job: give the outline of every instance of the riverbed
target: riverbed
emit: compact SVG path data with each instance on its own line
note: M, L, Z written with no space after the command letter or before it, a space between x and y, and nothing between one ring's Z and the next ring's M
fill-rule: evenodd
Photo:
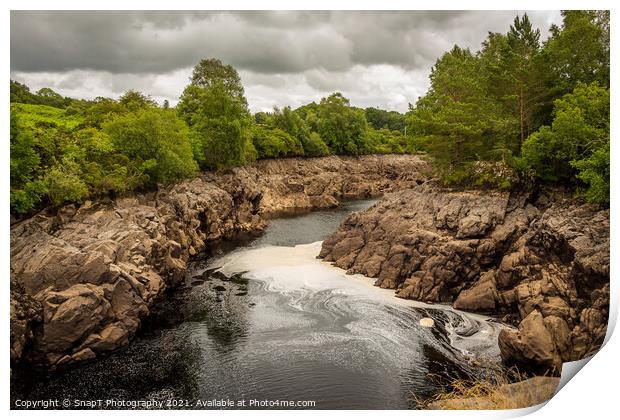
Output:
M254 239L224 244L192 262L185 284L157 306L137 337L130 345L106 357L67 372L43 375L15 370L11 390L12 403L19 399L106 400L159 401L170 408L286 408L347 409L395 409L416 407L415 397L428 398L448 379L485 375L485 366L500 360L496 340L502 325L484 317L455 311L446 306L423 304L396 298L393 291L373 287L374 280L358 275L350 275L316 258L323 239L335 230L343 217L353 211L360 211L374 204L375 200L356 200L343 203L339 208L273 219L262 235ZM421 318L433 318L435 326L431 328L420 326Z

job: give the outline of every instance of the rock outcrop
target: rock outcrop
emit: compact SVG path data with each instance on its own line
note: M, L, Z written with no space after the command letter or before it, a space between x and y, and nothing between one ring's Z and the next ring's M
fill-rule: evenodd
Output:
M265 215L294 210L336 206L342 198L365 197L414 186L423 181L427 165L416 156L392 156L332 157L312 159L287 159L259 162L254 165L215 173L206 173L192 180L160 188L156 191L122 198L87 202L80 206L69 205L57 211L48 210L11 226L11 361L54 367L90 359L127 344L135 334L151 306L165 291L184 281L187 261L204 249L209 242L230 238L240 233L259 231L265 227Z
M542 372L558 373L562 362L579 359L600 348L606 332L609 300L609 211L577 202L566 194L548 191L536 197L512 196L503 192L445 190L430 182L409 190L389 195L367 211L349 215L333 235L325 241L319 256L350 272L377 278L376 286L395 289L398 297L434 302L451 302L456 309L500 315L507 322L517 325L517 329L503 331L498 338L503 360Z

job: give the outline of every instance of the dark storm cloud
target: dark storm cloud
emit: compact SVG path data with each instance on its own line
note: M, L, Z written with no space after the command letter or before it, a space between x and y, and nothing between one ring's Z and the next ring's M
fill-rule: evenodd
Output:
M65 71L75 69L101 70L116 73L162 73L193 65L202 57L215 56L240 68L261 72L298 72L314 66L340 70L349 67L351 43L328 26L318 21L320 15L289 13L237 13L217 12L213 13L163 12L89 12L13 12L11 24L11 55L12 69L18 71Z
M413 11L405 12L315 12L294 11L218 12L155 11L145 12L105 11L62 11L46 12L16 11L11 13L11 67L13 71L30 72L60 72L78 69L107 71L114 73L162 73L192 66L202 57L214 56L241 69L263 73L296 73L318 68L330 71L344 71L356 65L391 64L410 69L428 67L442 51L457 43L480 42L488 30L504 30L514 12ZM534 22L539 23L545 14L535 13Z

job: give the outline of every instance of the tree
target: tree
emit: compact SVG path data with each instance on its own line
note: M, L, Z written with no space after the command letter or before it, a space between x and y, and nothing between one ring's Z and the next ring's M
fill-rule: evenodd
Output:
M245 164L254 153L248 132L251 122L251 118L238 74L232 66L222 64L219 60L214 59L202 60L194 69L191 82L185 89L180 99L177 109L179 114L188 124L191 128L191 136L196 160L203 169L212 169Z
M393 153L403 153L407 146L406 141L403 135L400 131L395 131L384 128L377 130L369 126L367 133L368 145L368 150L372 153L386 154Z
M297 112L292 111L290 107L285 107L281 110L276 107L270 117L270 124L274 127L278 128L286 132L299 141L303 148L303 154L307 156L321 156L329 154L329 149L317 133L313 136L308 126L302 117Z
M589 85L578 83L574 91L555 101L552 126L543 126L536 132L529 136L523 146L523 159L526 165L532 168L540 180L555 182L559 181L573 183L576 178L585 182L589 188L587 196L596 201L605 196L600 190L609 187L609 153L610 131L609 89L600 86L595 82Z
M204 97L201 97L202 93L211 89L216 89L236 103L241 112L249 116L247 101L244 95L244 89L237 71L231 65L225 65L219 60L211 58L202 60L194 67L190 83L185 89L177 106L179 114L190 126L194 123L193 118L204 104Z
M266 158L288 157L295 156L304 156L304 150L299 140L288 133L278 128L270 129L266 127L257 125L252 128L252 140L259 159Z
M42 185L35 180L40 164L40 158L35 149L35 144L33 136L28 132L21 130L18 126L18 121L15 115L11 113L10 122L10 206L12 210L18 213L24 213L31 209L38 203L43 192Z
M170 105L169 106L169 102L166 98L163 103L163 109L169 109Z
M272 124L272 117L270 113L261 111L254 114L254 123L259 124L271 126Z
M109 98L97 97L90 105L78 110L84 117L84 121L83 125L86 127L93 127L99 129L107 122L127 112L127 108L117 101Z
M248 148L251 144L248 131L250 124L249 114L244 104L239 102L236 98L229 96L225 87L221 84L216 84L207 89L202 89L194 96L199 106L192 118L191 128L196 160L202 169L217 169L245 164L247 159Z
M331 152L329 148L322 139L318 133L313 131L309 134L307 138L302 138L302 144L305 155L309 157L316 157L329 155Z
M10 79L10 102L13 103L14 102L18 103L35 104L39 102L35 95L31 92L29 87L19 82Z
M378 130L384 128L391 130L403 131L405 126L405 116L395 111L388 111L372 107L370 107L365 109L365 115L368 122L374 128Z
M318 122L317 126L318 132L321 137L332 151L338 154L347 154L358 155L366 152L366 148L365 135L367 127L367 122L363 110L355 109L350 106L349 100L340 93L336 92L328 97L321 99L318 109Z
M63 158L69 158L80 166L80 177L88 187L89 195L96 196L111 193L130 191L145 184L148 180L147 176L139 171L128 157L117 150L112 140L108 134L94 128L86 128L74 132L75 143L65 151Z
M483 62L482 70L488 78L489 91L502 105L507 113L515 117L518 122L518 136L515 142L508 145L513 154L519 154L523 142L530 132L535 131L541 123L536 117L545 103L547 93L540 54L540 31L533 28L528 17L525 13L522 17L516 16L506 35L496 34L490 34L484 44L480 56Z
M50 88L45 87L37 91L36 95L38 98L38 103L45 105L61 108L65 107L67 102L64 97L56 92Z
M223 117L219 117L197 122L192 128L195 158L201 168L206 170L215 169L220 169L233 166L238 166L246 163L246 152L248 139L245 136L245 131L240 121L236 119L229 120Z
M610 67L610 52L609 11L573 11L562 11L563 21L562 26L552 25L550 29L551 37L545 42L544 51L550 73L550 79L556 94L560 96L570 92L575 88L578 82L589 83L598 82L600 86L609 87Z
M591 155L583 159L576 160L572 162L572 166L578 171L577 177L587 185L585 196L587 201L595 203L601 203L608 204L610 201L610 141L608 141L594 150Z
M230 65L224 65L220 60L213 58L203 59L194 67L191 79L191 85L197 86L201 88L209 88L215 85L223 85L227 95L247 105L247 102L244 95L244 89L237 71Z
M125 108L130 111L135 111L139 109L147 108L152 107L156 107L157 103L148 96L136 90L127 90L119 99L119 104Z
M148 175L148 184L165 183L193 175L198 168L193 158L192 146L188 137L188 131L185 125L173 112L156 108L147 108L119 116L104 125L104 131L110 136L114 148L130 159L135 169L141 173Z
M480 68L481 62L470 50L454 46L452 50L442 56L431 70L431 86L427 94L418 100L415 107L407 114L412 135L417 138L418 146L430 152L439 168L450 170L462 167L465 163L482 158L489 158L494 148L495 132L504 125L497 118L497 107L486 93L485 84Z

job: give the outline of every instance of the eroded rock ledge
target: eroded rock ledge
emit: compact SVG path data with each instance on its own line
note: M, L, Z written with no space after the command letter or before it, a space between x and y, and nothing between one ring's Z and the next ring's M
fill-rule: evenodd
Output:
M148 314L152 303L162 296L163 292L184 280L187 260L202 250L211 241L229 238L239 233L259 231L265 227L265 215L293 210L336 206L342 198L365 197L412 187L422 182L428 165L417 157L389 155L354 158L331 157L312 159L285 159L259 162L254 165L217 173L206 173L195 179L159 189L155 192L117 199L86 203L79 207L71 205L54 212L45 212L11 226L11 361L46 366L57 366L93 358L127 344L138 330L142 318Z
M350 272L377 278L376 286L395 289L398 297L434 302L450 302L458 309L497 315L519 328L503 331L499 337L500 352L506 362L520 364L530 369L534 366L541 372L558 373L562 362L580 359L599 348L605 336L609 302L609 210L582 204L559 192L546 191L535 197L511 196L507 193L470 191L460 192L445 190L430 182L406 191L390 194L370 209L347 217L336 232L322 244L321 257Z

